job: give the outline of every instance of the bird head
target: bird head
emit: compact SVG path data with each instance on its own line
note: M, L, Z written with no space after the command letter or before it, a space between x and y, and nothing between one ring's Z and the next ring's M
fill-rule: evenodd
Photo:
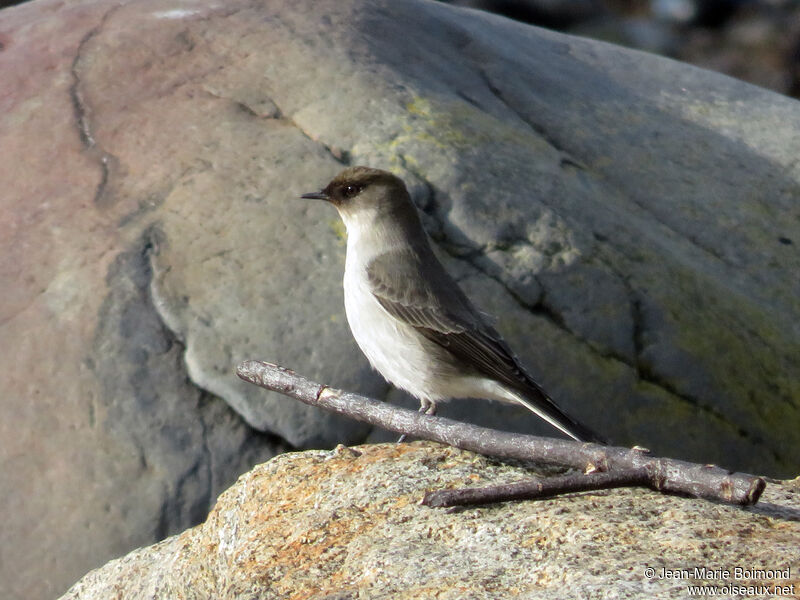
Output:
M410 198L405 185L402 180L387 171L361 166L345 168L319 192L303 194L301 198L325 200L336 207L349 229L351 223L358 221L370 221L384 217L397 218L405 212L416 210Z

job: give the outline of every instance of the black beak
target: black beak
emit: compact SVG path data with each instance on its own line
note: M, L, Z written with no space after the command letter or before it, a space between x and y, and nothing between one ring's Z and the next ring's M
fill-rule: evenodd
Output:
M308 193L301 195L301 198L308 199L314 199L325 200L325 201L329 200L329 196L323 191L318 192Z

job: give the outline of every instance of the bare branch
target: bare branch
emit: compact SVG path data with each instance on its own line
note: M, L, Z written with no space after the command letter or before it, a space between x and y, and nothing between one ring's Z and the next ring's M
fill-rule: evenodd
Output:
M533 478L519 483L475 488L448 489L429 492L425 494L421 504L433 507L443 507L484 504L515 500L542 499L569 493L625 487L650 487L651 476L646 468L607 471L588 474L574 473L544 478Z
M504 432L420 413L315 383L283 367L260 361L246 361L237 368L238 377L267 389L273 390L309 404L399 433L435 441L498 458L510 458L579 469L586 472L620 472L644 470L648 473L647 486L655 490L704 498L739 505L751 505L757 502L765 486L763 478L728 471L712 465L703 465L673 459L652 457L646 451Z

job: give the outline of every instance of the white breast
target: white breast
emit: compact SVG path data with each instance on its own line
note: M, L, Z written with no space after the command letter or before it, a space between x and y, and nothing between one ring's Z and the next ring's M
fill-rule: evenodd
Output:
M370 221L370 215L362 212L355 215L342 214L348 233L347 250L344 280L344 299L347 318L354 338L372 366L394 385L424 401L437 402L456 397L484 397L513 402L506 393L498 393L496 383L482 377L462 376L452 372L452 365L441 364L441 349L412 327L391 316L380 304L371 291L365 269L377 250L382 253L392 250L392 243Z
M440 398L432 398L423 374L427 371L427 357L422 348L421 336L413 328L398 321L386 312L371 293L367 281L364 266L353 263L348 252L344 281L344 295L346 315L354 338L372 366L384 377L395 386L405 390L417 397L434 401Z
M443 399L436 388L438 382L431 382L429 358L423 346L428 343L416 330L392 317L380 304L370 290L365 268L371 258L364 250L378 244L364 244L361 235L364 230L348 222L348 243L344 279L344 297L347 319L356 342L371 364L388 381L418 398L433 401Z

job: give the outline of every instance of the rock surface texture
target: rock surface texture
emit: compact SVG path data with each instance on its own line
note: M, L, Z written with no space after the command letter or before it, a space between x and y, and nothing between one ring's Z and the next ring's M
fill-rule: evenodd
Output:
M252 464L285 450L380 438L362 426L326 415L237 380L233 367L250 357L281 363L320 382L382 398L403 400L370 369L351 339L342 311L343 231L331 207L297 200L299 193L316 190L347 163L389 168L407 180L444 261L564 409L620 443L641 443L654 452L778 476L795 476L800 445L800 162L800 105L797 101L669 60L525 26L499 17L423 0L176 1L40 0L0 11L0 353L0 485L9 517L0 522L0 597L16 600L52 598L93 566L201 521L220 489ZM442 411L492 426L547 432L525 409L464 401Z
M531 475L522 469L499 464L467 452L427 443L408 445L387 444L285 454L253 469L222 495L205 524L105 565L78 582L61 600L184 598L202 599L281 598L332 599L443 599L684 598L689 585L779 585L800 592L797 553L800 536L800 486L797 481L769 484L760 504L748 510L698 500L669 497L642 490L620 490L572 495L543 501L512 503L453 512L420 506L419 500L427 490L451 487L477 486L518 481ZM734 566L782 570L781 575L733 578ZM731 570L729 581L694 575L694 566L711 571ZM692 577L660 578L662 570L692 569Z

